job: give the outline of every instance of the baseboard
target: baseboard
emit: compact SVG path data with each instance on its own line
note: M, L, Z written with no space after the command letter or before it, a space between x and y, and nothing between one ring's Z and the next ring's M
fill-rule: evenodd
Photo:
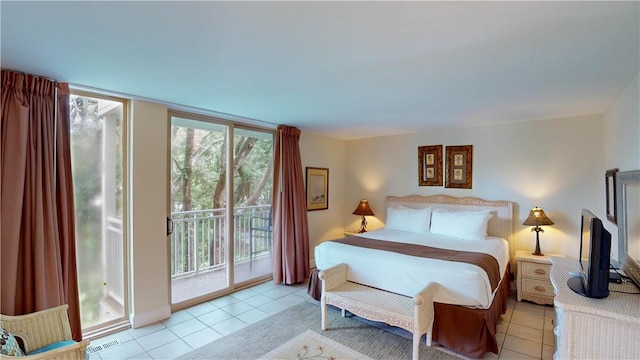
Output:
M166 305L149 311L138 313L131 314L130 318L131 322L131 327L135 329L141 327L169 318L171 315L171 309L170 305Z

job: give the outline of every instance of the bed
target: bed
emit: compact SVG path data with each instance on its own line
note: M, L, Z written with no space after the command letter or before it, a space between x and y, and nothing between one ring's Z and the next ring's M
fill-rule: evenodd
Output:
M439 290L434 294L435 314L433 340L446 347L473 358L481 358L487 351L497 353L496 324L506 309L506 302L509 295L509 263L512 256L512 203L507 201L491 201L469 197L459 198L443 195L423 196L414 195L402 197L387 196L387 219L384 229L372 231L353 237L320 243L314 250L316 266L320 270L342 263L349 264L348 280L411 297L431 282L439 283ZM313 278L310 287L311 293L317 292L318 283ZM458 256L466 258L461 261Z

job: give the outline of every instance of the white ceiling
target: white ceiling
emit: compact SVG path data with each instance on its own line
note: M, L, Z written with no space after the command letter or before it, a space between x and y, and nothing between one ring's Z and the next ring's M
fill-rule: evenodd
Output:
M638 2L215 2L1 2L1 68L41 75L75 84L279 124L291 125L306 131L342 139L360 138L446 128L551 118L604 112L640 68L640 11Z

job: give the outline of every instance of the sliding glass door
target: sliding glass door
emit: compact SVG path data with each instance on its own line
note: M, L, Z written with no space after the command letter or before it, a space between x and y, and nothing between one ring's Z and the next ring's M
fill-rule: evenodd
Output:
M216 293L224 293L232 290L236 284L245 283L271 276L271 229L269 216L271 203L272 171L272 133L249 129L241 129L211 119L189 114L175 113L171 118L171 217L173 224L173 232L170 237L172 304L196 302L198 298L210 297ZM233 199L232 204L227 203L229 198Z
M234 282L239 285L272 276L272 219L271 214L273 179L273 133L235 127L234 132L234 220L235 229L234 244Z
M229 266L227 266L227 229L228 223L226 194L227 190L226 173L226 146L228 126L180 116L171 116L171 216L173 223L173 232L170 238L172 303L176 304L229 288Z

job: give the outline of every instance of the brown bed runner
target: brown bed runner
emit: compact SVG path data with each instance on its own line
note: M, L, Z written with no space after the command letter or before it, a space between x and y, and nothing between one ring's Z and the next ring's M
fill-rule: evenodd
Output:
M500 275L499 265L497 261L493 256L482 253L443 249L422 245L402 243L351 236L344 238L331 241L349 245L399 253L412 256L458 262L463 262L475 265L481 268L486 272L490 282L492 292L496 289L500 280Z

